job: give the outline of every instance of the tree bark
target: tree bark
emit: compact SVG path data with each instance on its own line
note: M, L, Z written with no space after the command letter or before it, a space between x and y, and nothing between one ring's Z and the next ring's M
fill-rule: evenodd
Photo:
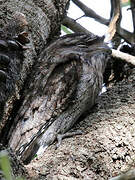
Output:
M33 66L38 60L37 56L39 55L43 47L51 40L55 37L59 36L60 32L60 22L61 22L67 6L68 0L63 0L62 2L58 1L47 1L49 0L40 1L32 0L28 1L20 0L22 1L10 0L6 0L1 2L0 3L0 13L1 11L0 27L3 28L6 24L10 23L13 16L16 12L20 12L24 14L27 18L30 43L26 46L28 47L23 54L23 56L19 57L18 62L20 61L21 67L16 67L15 72L17 69L19 79L14 84L15 88L12 92L8 97L6 103L0 100L0 139L3 144L7 144L6 138L8 131L14 122L14 117L16 116L18 108L21 104L22 98L22 93L24 89L24 85L27 80ZM17 59L18 58L14 57L14 53L12 53L13 58L15 64ZM12 168L16 170L15 164L15 160L13 164ZM11 61L10 55L8 53L8 57ZM0 49L1 53L5 53ZM11 66L11 73L13 69ZM4 113L2 112L4 106ZM19 175L23 175L20 173L18 172ZM3 33L8 33L7 31ZM23 62L22 60L23 57Z
M20 81L16 83L16 90L8 100L5 107L4 111L4 115L1 124L0 131L1 133L2 129L8 120L11 114L12 109L15 107L15 103L21 98L20 90L23 89L24 82L26 81L28 74L29 74L34 63L38 61L37 57L40 52L47 42L48 41L54 38L54 36L58 36L60 33L60 23L62 19L68 0L64 0L59 8L58 4L61 2L45 1L37 1L31 0L27 2L23 0L19 1L13 0L9 0L11 1L5 1L1 2L1 4L0 9L2 18L0 21L0 26L2 27L8 22L10 22L11 18L12 17L14 13L19 11L24 14L26 15L29 26L28 25L29 31L29 36L30 42L28 46L28 48L24 53L24 59L22 65L22 66L19 72L20 76Z

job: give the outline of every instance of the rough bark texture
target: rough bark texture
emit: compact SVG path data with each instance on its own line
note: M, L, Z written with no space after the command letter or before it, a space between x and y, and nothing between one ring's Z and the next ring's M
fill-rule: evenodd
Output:
M14 13L19 11L20 12L25 14L26 15L29 26L29 39L30 37L29 49L25 51L24 55L25 57L21 68L19 73L21 77L21 81L19 81L19 85L17 85L16 92L14 92L10 98L9 98L4 111L3 124L5 124L10 115L11 112L17 99L20 99L20 91L23 87L23 86L28 74L30 73L30 70L35 61L37 61L37 56L47 42L47 40L51 39L60 34L60 23L63 15L65 11L68 0L60 1L52 1L54 0L49 1L47 0L41 1L29 0L31 1L19 0L21 1L15 0L6 0L0 2L0 13L1 17L0 22L0 27L2 27L9 21L10 21Z
M6 105L6 101L13 95L17 95L17 88L21 83L21 76L20 72L22 68L23 64L24 57L23 54L25 47L26 49L25 44L29 42L27 31L26 32L27 22L25 16L21 13L15 13L13 18L12 18L10 22L1 29L0 30L0 111L0 122L1 122L0 126L0 130L2 129L5 123L3 116L4 116L3 111L4 113L4 106Z

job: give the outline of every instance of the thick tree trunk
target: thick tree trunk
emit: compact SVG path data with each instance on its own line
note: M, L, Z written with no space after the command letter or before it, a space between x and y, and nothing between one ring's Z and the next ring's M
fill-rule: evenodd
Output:
M33 0L27 1L23 0L17 1L19 0L6 0L0 2L0 11L1 17L0 22L0 26L2 29L4 25L11 22L12 24L11 19L16 12L20 12L24 14L27 18L29 35L30 42L27 49L22 53L25 54L17 60L16 55L12 51L10 57L10 52L6 51L2 51L0 46L0 52L6 54L10 60L10 72L11 70L10 76L8 73L8 78L12 78L12 70L14 74L14 70L11 66L12 62L16 64L16 60L21 64L16 66L15 72L18 72L17 77L19 77L18 81L13 81L15 89L7 96L5 92L3 91L6 86L1 86L3 83L0 82L0 97L4 97L3 99L7 99L6 103L0 98L0 139L3 144L7 144L6 139L7 133L14 123L14 119L21 104L24 85L27 80L32 68L33 64L37 63L38 59L37 57L47 42L60 34L60 23L65 12L66 7L68 0L63 0L62 2L58 1L52 1L54 0L48 1L49 0L39 1ZM0 68L1 70L2 57L0 53L0 56ZM13 169L17 170L14 163L12 164ZM3 74L0 74L0 81L1 79ZM19 172L18 170L18 175L23 175ZM0 42L1 44L4 42ZM5 57L4 60L5 62ZM22 60L23 57L23 62ZM3 112L4 109L4 114Z
M10 117L13 108L17 109L16 108L15 104L21 97L20 91L23 87L24 83L27 79L27 77L31 70L33 64L38 61L37 57L40 52L47 42L49 40L60 34L60 23L63 15L65 11L68 0L63 0L60 7L57 5L61 2L48 1L48 0L40 1L32 0L28 1L28 2L23 0L19 1L13 0L8 0L6 1L2 1L0 6L0 10L2 19L0 19L0 26L2 27L8 22L9 22L14 13L19 11L20 12L25 14L26 15L29 26L29 36L30 42L28 46L28 48L24 53L24 59L20 70L19 71L20 79L17 83L16 86L16 90L10 97L7 102L4 110L4 114L0 127L0 132Z

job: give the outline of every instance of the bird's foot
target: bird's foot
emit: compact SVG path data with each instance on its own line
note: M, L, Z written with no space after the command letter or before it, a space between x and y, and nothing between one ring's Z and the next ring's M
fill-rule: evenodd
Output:
M79 130L75 132L68 132L64 134L59 134L57 135L57 139L58 143L56 145L56 149L61 145L62 139L69 137L71 137L77 135L81 135L84 133L80 130Z

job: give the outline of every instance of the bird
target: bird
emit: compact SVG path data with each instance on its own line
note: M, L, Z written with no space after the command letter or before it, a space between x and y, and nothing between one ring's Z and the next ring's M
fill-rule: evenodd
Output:
M102 88L103 78L103 74L109 57L111 53L110 49L104 42L104 37L100 37L95 35L80 33L73 33L54 40L47 45L42 51L36 64L33 68L33 70L25 87L24 95L24 99L16 117L15 118L16 126L11 134L10 132L9 146L16 151L18 156L22 159L25 164L29 163L36 154L43 153L45 149L55 141L57 137L61 137L69 131L77 121L79 117L94 105Z

